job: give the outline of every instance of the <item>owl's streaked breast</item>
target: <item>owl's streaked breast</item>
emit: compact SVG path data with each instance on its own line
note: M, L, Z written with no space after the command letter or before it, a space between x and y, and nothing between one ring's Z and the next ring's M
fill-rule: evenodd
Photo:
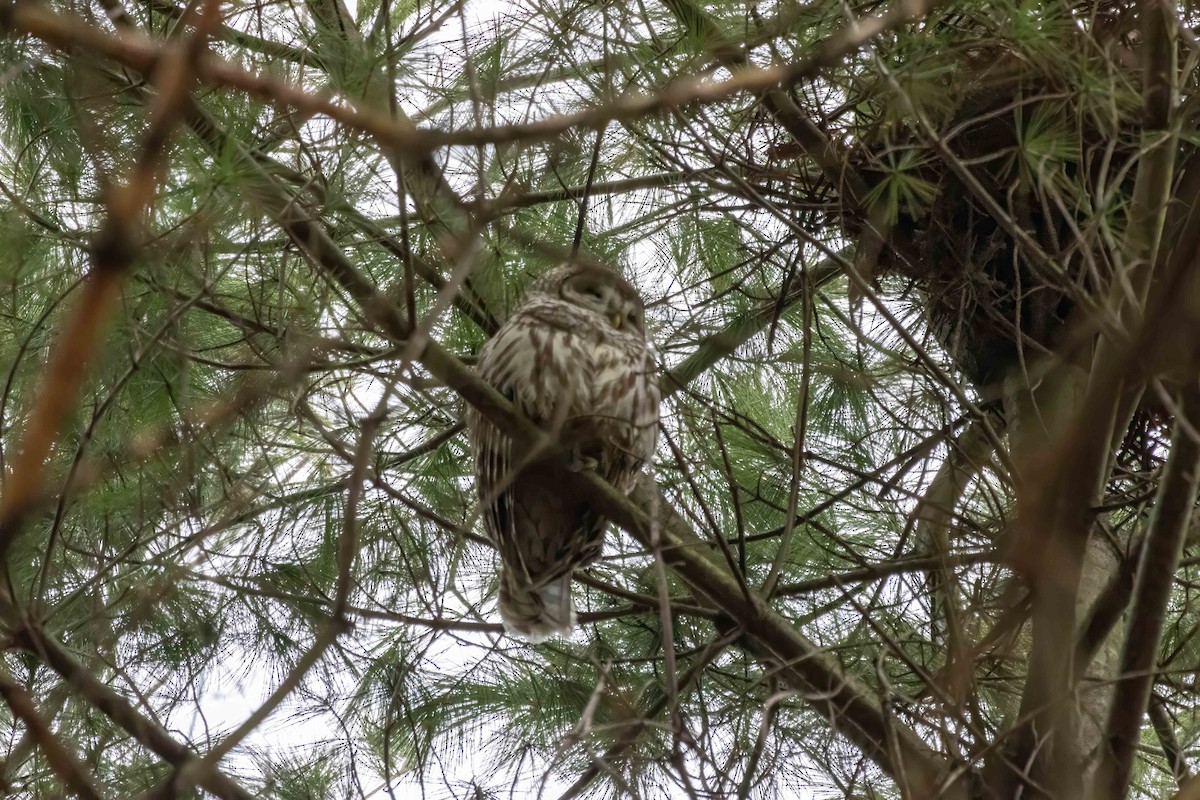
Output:
M487 345L481 355L481 371L495 385L505 384L518 392L522 398L538 406L546 399L564 397L568 392L574 395L573 404L585 408L607 405L613 393L628 385L634 375L643 379L654 373L654 356L640 336L615 330L591 313L567 304L547 301L531 303L516 313Z

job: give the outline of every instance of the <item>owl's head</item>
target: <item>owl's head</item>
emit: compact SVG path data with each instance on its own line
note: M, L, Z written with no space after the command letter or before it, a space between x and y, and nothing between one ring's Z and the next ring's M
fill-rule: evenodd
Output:
M531 288L528 296L546 294L594 313L615 329L644 335L644 304L636 290L617 273L602 266L575 262L561 265L540 278Z

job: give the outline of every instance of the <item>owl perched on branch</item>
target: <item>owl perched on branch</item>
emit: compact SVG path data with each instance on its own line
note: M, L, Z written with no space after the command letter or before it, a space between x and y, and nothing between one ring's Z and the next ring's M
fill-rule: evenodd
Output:
M601 552L606 522L585 499L565 486L558 471L592 469L622 492L631 491L644 462L652 456L656 442L660 395L654 355L643 330L643 302L633 288L616 273L601 267L573 263L560 266L536 281L501 328L480 351L478 369L482 377L513 402L516 408L555 435L569 452L567 462L521 449L471 409L465 416L475 457L476 482L485 530L501 554L500 609L506 628L535 642L572 629L575 617L570 595L574 570L595 560Z

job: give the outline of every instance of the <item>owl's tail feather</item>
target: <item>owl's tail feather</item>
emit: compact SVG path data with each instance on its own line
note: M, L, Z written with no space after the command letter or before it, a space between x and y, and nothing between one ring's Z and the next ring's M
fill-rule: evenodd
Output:
M575 626L575 614L571 599L571 573L540 587L532 586L522 581L507 569L503 569L500 582L500 611L506 629L511 633L519 635L536 644L554 635L568 635Z

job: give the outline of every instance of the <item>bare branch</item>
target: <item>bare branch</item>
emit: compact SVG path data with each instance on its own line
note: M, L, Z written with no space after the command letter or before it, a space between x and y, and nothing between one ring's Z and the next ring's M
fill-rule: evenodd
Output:
M1177 424L1158 499L1139 565L1121 667L1121 677L1117 684L1106 731L1106 747L1102 752L1096 780L1097 797L1118 800L1125 797L1132 772L1134 756L1153 682L1158 658L1159 643L1175 574L1200 483L1200 442L1195 439L1194 427L1200 419L1200 397L1188 390L1183 401L1183 415Z

